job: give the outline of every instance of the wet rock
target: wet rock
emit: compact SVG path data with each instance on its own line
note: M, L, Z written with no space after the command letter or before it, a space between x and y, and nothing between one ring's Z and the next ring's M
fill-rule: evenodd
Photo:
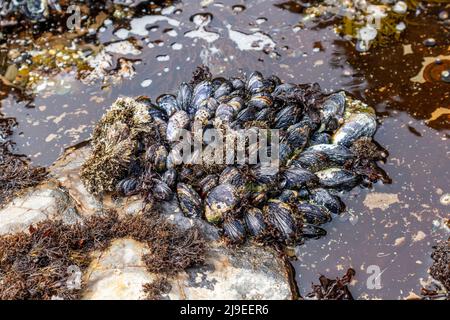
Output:
M166 299L291 299L290 287L286 284L286 278L282 271L285 267L281 260L276 258L272 252L249 246L235 250L229 249L217 242L209 247L209 256L205 265L195 268L191 268L169 280L171 291L161 296ZM157 279L156 275L147 272L141 257L149 249L143 244L131 239L120 239L113 242L109 249L105 252L99 253L85 274L86 288L83 299L139 299L144 298L145 294L142 289L143 284L152 282Z
M54 183L45 183L36 188L29 191L14 199L8 204L0 210L0 235L27 230L31 224L35 224L46 219L61 219L67 223L75 223L79 218L71 204L68 195Z
M294 297L288 263L270 248L260 247L249 245L237 248L228 248L221 240L215 227L199 219L191 219L184 216L175 201L163 204L163 211L168 220L185 229L196 225L208 241L207 260L204 266L191 268L169 279L172 290L162 296L168 299L289 299ZM100 199L96 198L89 194L81 182L79 171L81 165L90 153L88 145L68 150L50 169L49 179L38 186L27 190L0 210L0 234L12 233L27 229L33 224L46 219L62 219L67 223L72 223L86 217L113 208L121 215L139 213L144 206L143 200L138 196L116 199L106 196ZM93 253L94 258L83 278L85 290L82 295L84 299L144 299L143 284L154 282L158 275L147 272L141 256L148 250L146 244L130 239L116 239L106 251Z

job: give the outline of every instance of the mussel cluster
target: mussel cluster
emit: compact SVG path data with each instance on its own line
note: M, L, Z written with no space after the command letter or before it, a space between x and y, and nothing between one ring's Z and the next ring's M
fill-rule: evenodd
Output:
M334 215L342 214L345 207L338 194L359 185L366 185L378 180L387 181L386 174L376 164L388 155L372 138L377 128L376 114L372 108L342 92L324 94L318 84L298 84L284 83L276 76L264 78L260 72L253 72L247 79L235 78L228 79L205 76L190 83L182 83L175 94L163 94L153 103L147 96L135 99L138 111L129 113L127 108L131 103L120 103L124 114L120 114L117 106L106 114L96 127L93 138L94 154L83 166L82 179L92 193L111 191L127 196L143 192L149 204L176 198L183 213L188 217L202 218L219 227L229 243L242 243L249 237L265 243L298 244L308 238L317 238L327 234L321 225L330 221ZM279 169L271 174L262 169L261 163L229 164L225 161L213 164L175 163L173 155L178 129L192 130L193 122L202 123L202 129L213 128L232 132L243 128L278 129L280 137L279 150ZM117 165L108 169L108 177L102 176L102 167L116 163ZM129 150L113 152L115 147L131 146ZM138 130L133 126L139 121Z

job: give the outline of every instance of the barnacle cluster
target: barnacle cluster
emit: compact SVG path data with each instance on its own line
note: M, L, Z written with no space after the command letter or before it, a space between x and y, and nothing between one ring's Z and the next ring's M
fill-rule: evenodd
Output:
M304 239L321 237L327 233L321 226L346 209L338 194L361 184L369 184L377 180L388 181L386 174L377 165L377 161L384 159L388 154L371 139L377 128L376 114L372 108L342 92L325 95L317 84L298 84L284 83L276 76L265 78L257 71L245 78L214 78L205 70L190 83L181 83L176 94L165 94L157 98L154 104L148 97L119 99L97 124L92 138L93 154L82 167L82 178L88 189L98 195L111 191L124 196L141 193L151 206L176 198L183 213L192 218L204 219L220 228L226 240L232 243L241 243L250 237L263 243L282 244L301 244ZM236 154L225 148L217 148L210 152L206 152L211 145L208 129L218 133L213 141L218 142L224 137L237 137L252 130L266 135L266 140L251 140L248 136L244 138L246 161L239 161ZM261 150L266 144L276 144L278 148L265 150L274 160L275 166L268 166L262 153L258 153L253 163L250 159L253 150ZM190 147L180 152L179 146L187 143ZM198 143L201 151L193 148Z

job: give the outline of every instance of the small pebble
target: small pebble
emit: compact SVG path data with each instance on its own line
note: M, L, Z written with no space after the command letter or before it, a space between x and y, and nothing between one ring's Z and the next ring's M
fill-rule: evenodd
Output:
M439 19L442 20L446 20L450 17L449 16L448 12L444 10L445 11L441 11L439 14Z
M429 47L434 47L436 44L436 40L433 38L429 38L427 39L422 43L426 46Z
M403 32L406 28L406 24L403 22L401 22L396 25L396 30L400 32Z
M403 1L399 1L394 5L393 10L394 12L400 14L404 14L406 13L408 8L407 4Z
M450 70L444 70L443 72L442 70L441 76L441 80L445 82L450 83Z
M450 194L448 193L443 195L442 195L440 199L440 203L445 206L446 206L450 205Z

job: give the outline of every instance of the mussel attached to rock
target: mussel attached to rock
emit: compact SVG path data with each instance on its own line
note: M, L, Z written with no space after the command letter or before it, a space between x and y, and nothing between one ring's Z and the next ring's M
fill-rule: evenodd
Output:
M181 209L186 216L200 218L202 215L202 200L198 194L191 186L184 183L177 183L177 193L178 201L180 205Z
M147 201L170 201L175 195L183 214L190 218L205 219L220 229L228 243L241 244L248 238L267 244L300 244L305 239L325 236L324 225L346 208L337 194L366 182L387 181L377 162L386 158L387 153L372 140L377 128L376 114L373 109L344 92L325 94L317 84L302 84L282 83L277 76L265 77L257 70L245 78L213 78L206 68L200 68L191 82L181 84L175 94L162 94L154 103L147 97L119 99L102 118L92 134L93 153L82 167L82 179L89 191L97 195L112 191L124 196L141 193ZM240 144L245 146L245 150L233 150Z
M205 217L208 222L213 223L219 223L223 219L225 214L230 212L234 209L238 202L238 197L236 188L233 185L226 183L218 185L214 188L207 194L205 204Z

